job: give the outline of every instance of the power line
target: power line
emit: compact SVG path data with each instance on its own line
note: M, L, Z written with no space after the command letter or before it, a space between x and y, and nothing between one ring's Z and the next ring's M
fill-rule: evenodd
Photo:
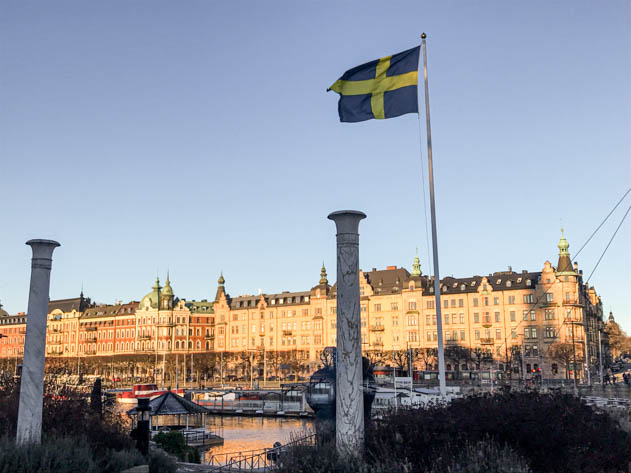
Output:
M594 268L587 279L586 284L588 283L598 266L605 254L612 242L623 223L627 216L631 210L631 206L630 205L619 224L608 243L603 252L599 258Z
M580 253L590 241L593 237L608 219L620 204L626 197L631 191L630 187L616 204L606 217L594 231L583 245L574 256L576 259Z

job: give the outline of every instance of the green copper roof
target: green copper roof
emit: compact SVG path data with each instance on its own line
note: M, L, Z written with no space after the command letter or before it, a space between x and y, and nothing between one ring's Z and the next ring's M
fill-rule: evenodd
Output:
M173 296L173 290L170 284L169 276L167 273L167 279L166 277L165 285L161 293L164 296Z
M418 256L418 250L417 248L417 253L414 259L412 266L411 276L421 276L422 273L421 270L420 260Z
M558 244L559 252L559 257L556 270L556 275L573 275L575 274L573 266L570 257L569 248L569 244L564 236L563 227L561 230L562 235L560 240Z

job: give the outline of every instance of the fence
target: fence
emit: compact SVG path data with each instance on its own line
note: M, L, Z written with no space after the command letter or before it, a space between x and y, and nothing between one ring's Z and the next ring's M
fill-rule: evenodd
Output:
M211 465L210 471L222 472L231 471L247 471L268 472L275 469L279 458L291 447L301 445L315 445L315 433L311 433L302 437L295 439L284 445L264 449L213 455L208 463Z
M233 412L239 410L257 412L255 411L272 412L277 412L281 411L292 412L301 412L307 407L301 402L270 400L247 400L225 401L214 399L216 400L202 400L197 402L208 409Z

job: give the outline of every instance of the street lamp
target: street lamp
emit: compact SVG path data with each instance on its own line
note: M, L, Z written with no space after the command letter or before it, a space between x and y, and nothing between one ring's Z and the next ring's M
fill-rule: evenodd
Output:
M138 418L137 422L136 439L137 443L136 444L137 449L145 456L148 454L151 413L150 398L138 398L137 412Z

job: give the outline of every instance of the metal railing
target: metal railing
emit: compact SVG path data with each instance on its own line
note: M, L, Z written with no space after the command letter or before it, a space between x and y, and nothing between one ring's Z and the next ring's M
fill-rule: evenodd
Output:
M267 472L272 471L277 468L278 461L282 455L286 453L288 448L303 445L315 445L315 433L311 433L300 438L291 440L289 443L280 446L251 451L230 453L215 455L211 457L209 463L211 467L209 471L216 471L220 472L231 471L248 471Z

